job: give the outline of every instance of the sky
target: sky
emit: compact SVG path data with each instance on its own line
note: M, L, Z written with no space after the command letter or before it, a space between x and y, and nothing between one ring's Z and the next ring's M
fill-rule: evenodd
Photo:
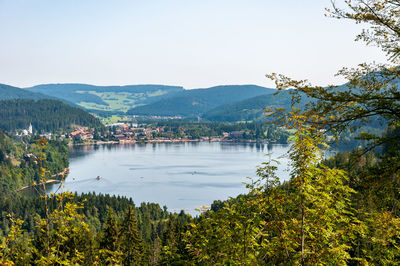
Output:
M341 84L344 80L334 74L344 66L353 67L362 62L384 62L385 58L377 47L367 47L361 42L353 41L363 27L348 21L332 19L324 16L324 8L329 6L331 0L126 0L0 0L0 83L21 87L47 83L84 83L98 85L157 84L182 86L187 89L233 84L255 84L272 88L274 84L264 76L272 72L284 74L296 79L307 79L317 85Z

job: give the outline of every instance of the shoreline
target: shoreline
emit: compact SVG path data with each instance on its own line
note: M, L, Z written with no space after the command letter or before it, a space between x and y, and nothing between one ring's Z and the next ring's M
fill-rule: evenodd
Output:
M43 186L44 183L44 185L60 183L62 181L54 179L50 179L43 182L36 184L34 184L26 186L23 187L16 190L16 192L20 192L27 189L40 186Z
M165 140L159 139L156 139L152 140L147 140L139 141L133 140L111 141L98 141L94 142L78 143L69 143L66 145L71 146L86 146L95 145L116 144L133 144L140 143L138 144L157 143L175 143L196 142L211 142L232 143L253 143L274 144L286 144L288 143L284 143L270 142L266 140L265 141L261 140L225 140L219 139L203 140L197 139L193 140L187 139L171 139Z

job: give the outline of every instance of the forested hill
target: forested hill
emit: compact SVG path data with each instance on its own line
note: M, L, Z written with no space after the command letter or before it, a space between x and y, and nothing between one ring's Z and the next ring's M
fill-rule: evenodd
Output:
M220 86L203 89L187 90L179 93L172 97L158 101L154 103L134 108L128 111L127 113L133 115L148 115L171 116L177 115L187 117L200 115L220 105L239 101L264 94L273 94L276 90L253 85L232 85L230 86Z
M137 85L115 86L98 86L86 84L45 84L27 88L28 91L36 92L70 101L84 108L92 111L123 112L135 106L151 103L170 96L176 93L183 91L183 88L178 86L154 85Z
M219 106L213 109L202 115L205 120L219 122L223 121L226 122L253 121L266 121L267 119L266 115L265 108L272 110L276 108L284 108L287 110L291 110L291 101L292 97L289 90L285 90L287 91L282 91L277 94L270 94L262 95L240 101ZM306 103L311 100L304 96L300 103L298 103L295 107L299 108L303 108Z
M33 100L18 99L14 100L0 101L0 128L9 131L28 128L29 124L32 124L34 131L43 132L51 132L70 129L72 125L77 125L86 126L94 128L99 128L104 127L98 119L81 109L64 104L60 101L47 99L41 99L37 101Z
M244 121L256 121L265 120L265 110L262 108L267 108L271 109L276 108L290 108L291 102L291 97L288 91L283 91L278 94L270 94L257 96L252 98L237 102L223 105L217 107L209 111L201 117L205 119L211 121L225 121L229 122Z
M74 107L78 107L79 106L67 100L51 96L36 92L34 92L16 87L4 84L0 84L0 100L26 99L36 100L43 99L50 99L62 101L64 103Z

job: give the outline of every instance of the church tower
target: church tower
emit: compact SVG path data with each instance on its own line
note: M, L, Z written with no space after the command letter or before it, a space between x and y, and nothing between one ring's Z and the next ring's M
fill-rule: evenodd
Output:
M33 128L31 123L30 123L28 131L31 136L33 132Z

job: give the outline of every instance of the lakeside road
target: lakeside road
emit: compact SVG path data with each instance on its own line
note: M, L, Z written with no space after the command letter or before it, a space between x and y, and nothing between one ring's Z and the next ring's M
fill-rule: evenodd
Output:
M59 180L54 179L50 179L43 182L36 184L34 184L26 186L23 187L15 191L19 192L30 188L41 186L43 186L44 183L45 185L58 183L61 181Z
M53 184L61 182L61 180L57 179L49 179L44 182L38 183L39 184L34 184L22 187L15 191L19 192L25 190L29 188L40 186L43 186L43 184L47 185L49 184ZM64 170L58 173L54 174L51 176L52 178L62 176L60 177L64 177L63 178L68 175L69 171L69 168L65 168Z

